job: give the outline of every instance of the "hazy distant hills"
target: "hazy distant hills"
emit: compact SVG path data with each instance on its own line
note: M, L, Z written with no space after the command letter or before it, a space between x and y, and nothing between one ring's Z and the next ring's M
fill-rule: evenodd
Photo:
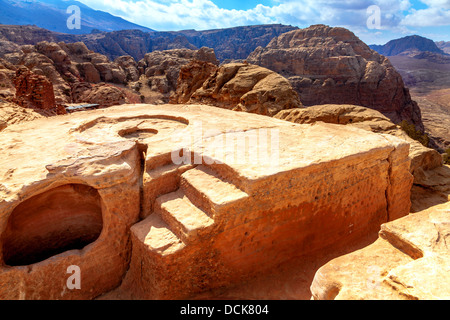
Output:
M48 30L57 32L73 34L86 34L91 32L96 29L103 31L113 31L131 29L136 29L144 31L151 31L151 29L143 27L112 15L106 12L95 10L77 1L71 0L42 0L38 1L34 0L0 0L0 23L6 25L35 25ZM81 16L81 29L69 29L67 26L67 19L71 16L71 12L67 13L67 8L72 5L76 5L80 8Z
M444 42L446 41L438 41L440 42L436 42L436 44L439 48L445 52L445 53L450 54L450 41Z
M422 118L426 131L433 139L436 144L445 151L450 145L450 138L449 140L450 107L450 42L441 41L436 43L429 39L419 36L411 36L390 41L384 45L380 46L372 45L370 47L381 54L386 55L392 64L401 75L406 86L410 89L411 97L419 104L422 114Z
M435 42L427 38L416 35L412 35L414 36L409 36L398 39L392 40L384 45L370 45L370 49L371 48L381 54L387 56L395 56L401 54L405 52L415 51L424 52L430 52L440 54L445 54L445 52L439 48Z

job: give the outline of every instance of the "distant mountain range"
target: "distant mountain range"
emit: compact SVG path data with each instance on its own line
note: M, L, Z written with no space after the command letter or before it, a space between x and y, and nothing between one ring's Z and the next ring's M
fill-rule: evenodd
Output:
M450 41L438 41L440 42L436 42L436 44L439 48L445 52L445 53L450 54Z
M153 31L151 29L132 23L119 17L114 16L106 12L95 10L78 1L70 0L0 0L0 23L6 25L35 25L51 31L72 34L87 34L97 30L104 31L112 31L133 29L137 29L143 31ZM80 9L80 17L81 22L80 29L69 29L67 26L67 20L72 14L72 12L67 13L67 8L72 5L77 5Z
M370 48L385 56L394 56L399 55L406 52L429 52L439 54L447 54L439 48L435 42L427 38L422 37L417 35L413 35L390 41L384 45L370 45ZM445 42L442 42L442 45L445 45Z
M180 48L199 48L203 46L209 47L215 50L217 58L222 61L237 59L244 59L259 46L265 46L274 38L284 33L299 28L280 24L253 26L246 26L202 31L190 30L167 32L156 31L133 23L105 12L93 9L76 0L0 0L0 40L6 40L19 44L34 44L42 40L72 42L83 41L91 50L104 54L112 60L123 55L130 55L137 60L141 59L147 52ZM393 56L412 53L416 54L425 52L440 55L450 54L450 42L441 41L436 43L429 39L415 35L389 41L384 45L369 45L372 49L386 56ZM81 29L71 29L67 27L67 21L71 14L67 12L67 8L72 5L79 6L81 14Z
M214 49L217 57L220 61L236 59L244 59L259 46L266 46L273 38L291 30L298 29L297 27L276 24L272 25L247 26L223 29L201 31L189 30L173 32L165 32L134 30L124 30L108 32L95 32L90 34L80 35L58 33L34 26L0 25L0 56L7 51L9 41L17 45L36 44L41 41L58 42L62 41L68 43L83 41L89 49L105 55L112 60L124 55L129 55L138 60L142 59L146 53L158 50L163 50L184 48L193 49L205 46ZM15 47L9 45L9 51L16 51Z

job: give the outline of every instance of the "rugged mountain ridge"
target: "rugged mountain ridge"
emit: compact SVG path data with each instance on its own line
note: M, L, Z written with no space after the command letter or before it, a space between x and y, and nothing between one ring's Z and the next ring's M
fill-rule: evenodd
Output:
M450 42L443 41L434 43L432 40L417 36L413 36L394 40L382 46L370 46L375 50L381 53L387 54L389 60L402 77L405 84L409 89L413 100L419 104L426 133L432 138L433 148L442 152L450 147L450 105L449 101L450 93L449 86L450 88Z
M430 52L440 54L447 54L439 48L435 42L429 39L416 35L412 35L414 36L409 36L398 39L394 39L383 45L370 45L370 48L385 56L393 56L401 54L409 51Z
M27 44L36 44L41 41L74 43L75 42L84 42L89 49L107 56L111 61L123 55L130 55L136 60L142 59L146 53L163 50L180 49L198 49L202 47L214 48L217 58L221 61L228 59L245 59L257 46L266 46L274 37L298 28L290 26L275 24L277 25L265 25L247 26L223 29L199 31L191 30L172 32L165 32L153 31L145 32L141 30L124 30L108 32L98 32L90 34L78 35L54 32L34 26L0 25L0 55L14 44L22 45ZM9 52L14 51L9 48Z
M2 24L21 25L35 25L53 31L74 34L85 34L95 30L110 31L128 29L137 29L145 31L151 31L152 29L141 26L100 10L95 10L80 2L72 0L66 0L62 1L54 0L0 0L0 20ZM83 14L80 15L81 23L80 28L69 29L66 22L72 13L67 13L67 9L73 5L77 6Z
M291 31L273 39L266 47L258 47L247 59L248 63L256 64L272 70L288 78L305 106L324 104L350 104L364 106L381 112L395 123L400 123L403 119L415 125L417 129L424 131L419 106L412 100L408 90L405 86L401 76L395 69L387 58L372 50L349 30L342 28L334 28L323 25L316 25L308 28Z
M222 61L228 59L245 59L253 50L259 46L265 46L274 38L286 32L298 29L297 27L290 26L279 24L274 24L270 25L244 26L231 28L200 31L192 30L173 32L176 35L182 35L186 37L188 41L197 47L209 47L214 49L219 60Z

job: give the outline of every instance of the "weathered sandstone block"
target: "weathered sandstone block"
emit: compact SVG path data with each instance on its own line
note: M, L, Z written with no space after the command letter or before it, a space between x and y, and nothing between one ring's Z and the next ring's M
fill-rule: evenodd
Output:
M70 126L64 125L64 118L55 117L55 121L45 119L25 123L14 132L16 126L6 128L2 133L2 155L0 190L0 299L90 299L117 286L128 267L131 245L129 241L129 227L137 220L139 213L139 152L134 142L122 141L87 147L79 137L69 134ZM71 266L78 266L81 271L81 289L68 290L67 282L70 275L67 270Z
M450 296L450 264L448 242L450 238L450 202L448 202L382 225L378 240L367 247L347 255L334 259L319 269L311 287L313 298L321 300L326 299L397 299L420 300L441 299L448 300Z
M226 286L263 272L294 256L317 252L332 244L345 245L377 231L382 223L408 214L412 177L409 171L408 144L394 137L330 124L301 125L267 117L206 106L184 105L124 105L25 123L3 129L0 150L4 156L0 165L0 298L21 299L68 299L93 298L122 284L119 289L135 299L178 299L215 287ZM81 268L81 289L67 289L67 270L72 264Z
M197 292L238 282L245 278L267 270L290 257L316 251L340 240L343 245L370 232L376 232L380 223L406 215L410 209L409 196L412 180L409 170L408 145L393 137L383 136L349 128L344 130L334 125L297 126L258 117L247 123L247 114L230 114L220 109L213 111L208 107L190 106L191 113L183 113L190 123L182 136L200 137L193 124L201 119L200 111L206 110L221 118L220 122L209 116L209 121L203 123L204 138L201 145L194 138L186 153L203 156L203 164L192 167L171 164L165 145L148 144L143 186L145 210L142 215L147 218L132 227L133 252L130 268L121 287L122 292L128 292L133 298L170 299L183 298ZM257 162L234 163L225 156L235 152L238 134L272 127L279 128L279 157L277 165L263 165ZM234 142L219 151L213 147L218 137ZM245 147L249 154L260 151L261 147L248 142ZM169 193L155 197L155 185ZM212 159L223 163L207 163ZM352 149L355 144L364 149ZM227 124L226 128L220 125L224 120Z
M14 102L24 107L29 107L38 109L49 110L55 108L55 98L52 83L44 76L35 74L25 67L21 67L16 72L16 76L14 79L14 83L16 90Z
M171 97L170 103L179 103L204 104L233 110L272 116L285 109L290 109L302 107L300 100L288 80L275 72L259 66L242 63L229 63L218 67L211 63L194 60L181 68L176 91Z

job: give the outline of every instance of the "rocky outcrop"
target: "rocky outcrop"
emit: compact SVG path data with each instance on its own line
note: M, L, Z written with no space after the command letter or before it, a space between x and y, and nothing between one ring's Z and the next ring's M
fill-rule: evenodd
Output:
M214 73L220 68L216 65L208 62L196 60L192 60L189 64L183 66L180 70L179 76L177 82L177 87L176 91L170 98L170 102L175 104L182 103L188 103L195 91L201 88L206 80Z
M204 31L188 30L176 32L175 34L183 34L188 40L188 41L199 48L204 46L215 49L217 57L220 61L229 60L244 59L259 46L265 46L274 38L284 33L297 29L296 27L278 24L266 25L242 26L238 27Z
M24 66L38 75L47 77L51 81L55 95L56 104L63 104L81 102L94 103L106 106L125 103L124 96L132 96L132 92L102 85L105 82L125 85L129 81L138 78L136 63L131 57L118 58L118 63L109 61L107 57L89 50L84 43L55 43L43 41L33 45L24 45L19 52L6 54L4 61L13 66ZM90 93L80 94L80 88L93 87ZM131 100L128 102L135 102L136 98ZM89 84L99 84L94 87ZM87 101L81 101L84 97Z
M143 59L139 61L137 67L139 74L141 74L139 81L129 83L129 87L139 92L143 97L145 102L158 103L168 103L170 96L177 90L177 83L181 68L192 60L204 61L216 65L218 64L214 51L209 48L202 48L198 50L182 49L178 49L152 52L145 55Z
M44 76L52 82L55 96L55 101L58 103L70 102L70 87L64 78L73 77L70 72L61 74L58 69L53 60L52 60L43 54L39 53L33 45L23 45L20 51L4 55L4 59L14 66L25 66L33 72L39 75Z
M139 190L138 179L139 157L135 143L124 141L114 146L107 143L99 149L79 149L79 145L68 133L67 127L63 135L58 135L59 127L52 126L69 119L55 117L21 124L20 135L9 132L9 127L2 131L2 152L5 158L15 159L8 167L7 174L2 176L0 210L2 218L0 284L0 299L81 299L92 298L118 285L128 265L129 243L129 227L136 221L139 214ZM81 291L68 286L71 274L79 267L81 271ZM14 152L8 151L8 147L16 146ZM72 157L72 165L65 161ZM13 135L17 138L16 142L11 141ZM40 147L38 140L44 142Z
M247 62L268 68L288 78L305 106L325 104L350 104L364 106L381 112L395 123L400 123L403 119L413 124L423 132L423 126L419 107L411 98L408 90L404 85L401 77L391 64L388 59L375 52L348 30L343 28L333 28L323 25L316 25L308 28L291 31L273 39L266 47L259 47L247 58Z
M400 128L379 112L368 108L351 105L319 105L297 110L285 110L277 114L276 118L297 123L311 123L322 122L352 126L373 132L390 134L406 141L410 144L411 173L415 174L417 169L428 170L436 168L441 166L443 161L440 153L433 149L428 148L424 146L419 142L411 138Z
M120 30L122 31L105 32L94 34L84 35L78 36L77 40L85 43L89 49L107 56L109 59L114 60L121 56L131 55L137 61L143 59L146 54L150 52L178 49L186 49L197 50L198 48L189 42L186 37L181 34L165 32L144 32L140 30Z
M18 124L24 122L30 121L44 117L34 109L24 108L18 105L11 102L0 100L0 132L8 126L14 124Z
M124 92L120 89L111 85L108 85L103 83L97 84L82 83L78 83L73 86L72 90L73 94L73 99L74 103L80 103L97 104L101 107L109 107L111 106L125 104L127 100Z
M378 240L369 246L350 254L334 259L318 270L312 283L311 290L313 298L319 300L337 299L342 300L447 300L450 296L450 264L448 243L450 232L450 202L413 214L392 222L382 225Z
M382 223L408 214L412 177L409 171L408 145L401 140L350 127L322 123L301 125L262 116L207 106L183 105L129 105L79 113L25 123L2 130L0 173L0 298L5 299L90 299L119 286L117 290L134 298L182 298L217 287L234 285L257 274L263 274L293 256L307 253L319 255L324 247L335 245L343 246L377 231ZM81 288L73 291L67 284L75 266L81 270ZM51 136L52 148L47 146Z
M14 80L16 73L16 69L18 68L5 60L0 58L0 98L13 98L14 96L15 91Z
M68 57L72 63L79 69L81 78L89 82L99 82L97 81L90 81L88 80L99 79L99 81L123 84L126 82L126 76L124 71L116 64L112 62L105 56L88 49L85 44L81 42L75 43L60 43L58 44ZM40 45L46 47L46 43L40 44L37 45L38 49ZM58 65L58 61L52 60Z
M37 42L46 41L54 42L61 41L59 38L61 36L68 36L60 34L41 28L35 26L25 25L5 25L1 24L0 27L0 39L12 42L18 45L33 45L39 43Z
M192 61L191 63L181 68L177 91L171 98L171 103L205 104L233 110L273 116L281 110L301 107L302 105L296 93L286 79L272 71L258 66L240 63L227 64L217 67L213 64L199 61Z
M116 59L114 62L118 65L124 70L126 78L126 82L135 81L139 80L139 73L137 67L137 63L134 59L133 57L126 55L128 56L122 56Z
M4 40L0 38L0 57L4 55L5 54L12 53L20 50L20 46L17 44L13 42L6 40Z
M16 90L14 102L22 107L46 110L54 109L56 106L52 83L45 77L34 73L25 67L21 67L16 71L16 75L14 79L14 83Z

